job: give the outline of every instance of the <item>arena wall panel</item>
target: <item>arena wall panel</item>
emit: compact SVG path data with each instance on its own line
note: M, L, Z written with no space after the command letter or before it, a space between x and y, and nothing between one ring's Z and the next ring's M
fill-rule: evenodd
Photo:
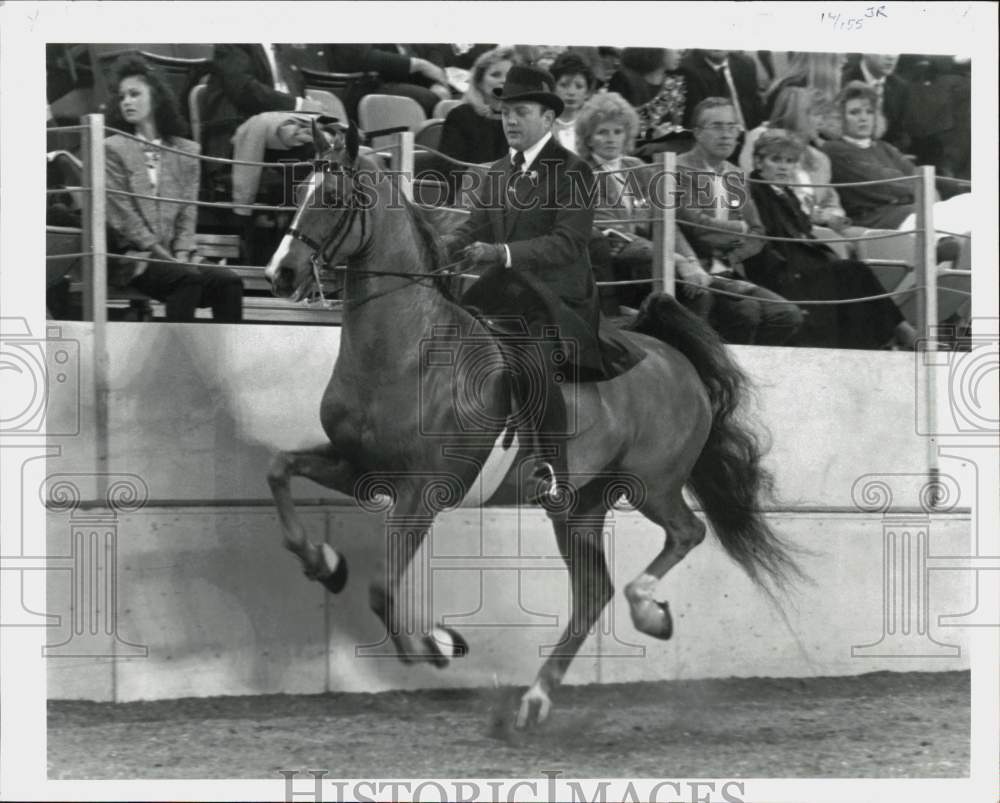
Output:
M368 611L367 582L383 549L381 520L306 480L293 483L310 535L342 549L352 567L352 582L335 598L303 578L296 560L283 549L264 474L273 451L321 441L318 405L340 342L336 327L109 324L108 441L107 470L111 478L140 478L149 502L117 512L95 502L97 453L88 324L64 324L62 337L80 341L80 401L56 387L49 405L50 443L59 452L48 459L47 476L75 477L81 504L49 511L47 551L68 568L81 543L114 549L114 560L92 558L94 586L115 591L84 618L87 639L72 630L81 619L72 572L48 572L48 611L60 616L46 643L86 643L86 649L48 661L50 697L124 700L280 692L359 691L529 682L547 650L557 643L568 611L568 582L546 518L539 511L463 510L442 515L414 570L415 583L430 587L428 617L452 625L470 641L472 654L443 672L427 665L405 667L387 650L378 620ZM918 508L919 480L903 476L893 500L910 522L853 508L852 487L861 475L921 475L927 447L914 428L914 357L906 354L746 348L733 351L758 385L757 410L772 434L770 458L782 501L768 519L792 543L809 551L802 563L813 580L786 601L783 617L710 538L666 578L659 591L674 611L676 634L670 642L655 642L634 631L620 590L662 547L662 533L636 513L617 510L605 529L618 594L565 680L574 683L731 676L852 674L880 669L953 669L969 666L961 629L941 627L938 618L976 608L971 572L927 571L924 646L908 639L910 655L852 656L852 647L878 642L885 627L883 560L889 532L918 541L933 555L968 555L974 532L963 500L953 513L927 516ZM960 460L941 464L968 488Z

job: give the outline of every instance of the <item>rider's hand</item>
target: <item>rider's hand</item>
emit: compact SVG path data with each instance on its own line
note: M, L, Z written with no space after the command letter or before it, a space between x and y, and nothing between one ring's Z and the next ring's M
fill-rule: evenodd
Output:
M502 245L479 242L475 242L465 248L463 254L464 259L473 265L486 269L497 267L503 267L506 263L506 251Z
M710 285L712 280L711 276L699 266L697 268L681 278L687 283L684 286L685 293L692 298L700 297Z

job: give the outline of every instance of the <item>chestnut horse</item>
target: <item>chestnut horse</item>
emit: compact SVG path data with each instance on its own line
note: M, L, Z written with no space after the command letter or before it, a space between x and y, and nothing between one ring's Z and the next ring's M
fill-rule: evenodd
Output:
M298 556L307 574L336 594L347 580L347 562L330 545L311 543L297 515L290 490L290 477L302 476L367 503L374 487L391 496L386 556L370 580L370 606L383 621L403 661L427 661L442 667L468 647L452 629L424 621L416 631L403 625L412 614L399 583L439 511L463 501L475 505L530 503L521 468L534 456L506 429L515 410L500 348L472 314L453 300L436 236L423 211L401 197L396 178L359 153L356 129L337 124L314 132L318 160L290 229L265 270L276 295L298 299L323 290L321 270L346 263L335 283L344 300L340 349L319 409L327 441L307 450L278 453L268 475L288 548ZM726 551L764 588L778 587L798 569L792 556L764 520L758 502L771 489L756 436L736 415L746 389L744 377L713 330L664 293L651 296L626 334L646 355L630 370L608 381L561 387L575 425L567 443L569 487L546 508L571 579L572 611L562 638L521 700L515 723L520 728L547 718L552 693L614 592L601 541L606 513L622 498L665 531L664 547L624 590L635 628L657 639L669 639L673 628L668 606L653 596L660 579L702 541L707 528L686 503L682 490L689 486ZM426 343L435 343L437 359L427 359ZM499 465L502 481L487 481Z

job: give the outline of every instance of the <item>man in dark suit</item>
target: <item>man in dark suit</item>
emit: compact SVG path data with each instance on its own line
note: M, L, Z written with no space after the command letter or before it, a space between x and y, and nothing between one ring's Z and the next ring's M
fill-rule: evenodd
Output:
M905 153L911 145L911 138L904 125L910 104L910 88L907 81L894 74L899 58L899 54L884 54L866 53L861 55L860 60L848 63L845 67L842 78L843 85L856 80L863 81L874 89L878 98L876 112L876 127L875 138L884 140Z
M593 226L593 175L588 165L559 144L552 134L553 120L564 110L550 74L536 67L514 65L508 73L504 89L496 91L502 102L502 121L510 152L492 165L478 191L470 218L445 241L452 259L460 257L483 273L463 298L463 303L479 308L490 318L514 316L522 326L520 336L510 339L522 360L544 362L534 374L545 379L546 388L518 383L523 406L544 390L542 409L526 423L537 435L555 436L554 460L540 464L538 476L544 491L551 491L567 470L563 440L567 417L561 391L552 382L556 367L564 377L568 371L560 350L579 374L593 379L607 374L598 338L599 302L587 249Z
M745 132L755 128L764 120L764 108L758 93L756 66L752 60L736 52L720 50L703 50L693 49L681 60L681 69L685 71L687 83L684 127L693 130L693 112L699 103L708 97L721 97L730 99L734 104L737 120Z

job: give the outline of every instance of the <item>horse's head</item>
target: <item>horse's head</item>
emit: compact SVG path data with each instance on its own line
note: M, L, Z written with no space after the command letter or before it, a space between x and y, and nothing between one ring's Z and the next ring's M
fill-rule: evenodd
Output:
M320 118L312 123L313 142L316 149L316 166L309 179L296 188L297 211L289 229L269 263L265 272L275 295L298 301L320 288L320 270L333 267L338 262L358 252L365 243L363 200L357 186L359 139L358 130L352 121L348 126L332 118Z

